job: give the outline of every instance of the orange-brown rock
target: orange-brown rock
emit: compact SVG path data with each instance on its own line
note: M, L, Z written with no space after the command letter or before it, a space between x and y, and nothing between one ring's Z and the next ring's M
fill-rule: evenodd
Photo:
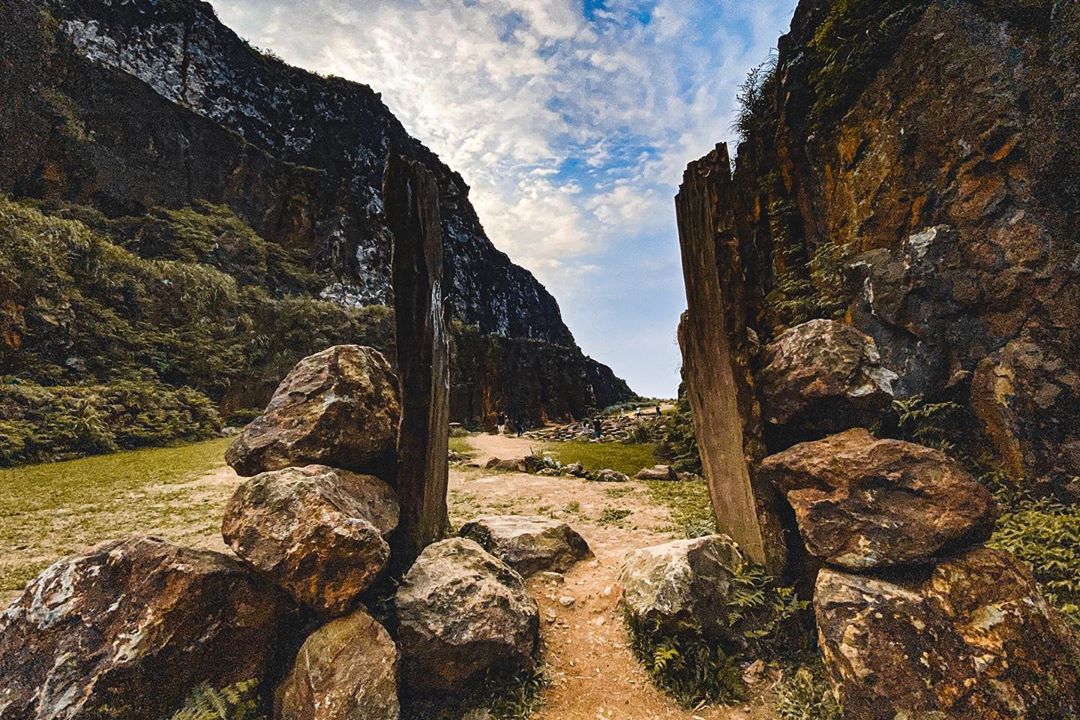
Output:
M465 524L460 531L461 536L475 541L490 553L504 562L525 578L542 571L567 572L576 562L591 556L592 552L584 538L567 524L547 517L506 515L482 517Z
M1027 568L1007 553L978 548L945 561L924 575L894 580L822 570L818 579L814 602L821 647L831 682L843 705L846 717L855 720L895 720L899 718L934 718L938 720L1059 720L1080 713L1080 648L1065 621L1046 602Z
M291 671L276 692L274 717L278 720L398 720L400 712L397 683L398 657L397 648L385 629L362 609L333 621L317 630L304 641Z
M268 672L290 603L282 592L236 559L219 553L182 548L154 538L141 537L98 545L85 555L60 560L38 576L0 618L0 717L4 720L99 720L107 717L128 720L160 720L178 709L192 690L203 683L218 689L249 681L261 682Z
M940 451L897 440L877 440L864 429L854 429L819 441L800 444L764 460L759 473L783 492L794 510L807 551L830 564L856 571L929 563L953 550L987 538L993 529L994 506L991 494L957 463Z
M400 409L396 376L386 360L376 349L344 345L333 347L304 359L294 367L279 386L264 413L246 427L226 453L226 460L241 475L249 476L293 466L319 464L389 477L393 470Z
M1041 485L1062 490L1073 499L1080 499L1080 486L1076 483L1080 475L1080 369L1074 361L1067 360L1047 345L1020 339L1011 342L982 361L977 368L972 385L972 404L995 448L1005 470L1014 478L1026 478Z
M815 439L853 427L870 425L889 407L893 398L892 384L898 376L882 365L874 340L853 327L832 320L814 320L789 329L764 348L760 362L762 367L757 376L766 431L783 439L778 442L785 445L793 441Z
M226 543L240 557L267 575L299 602L325 616L339 616L351 608L360 594L369 588L387 567L391 551L386 539L398 525L398 502L393 490L376 477L314 465L259 474L241 484L226 507L221 533Z

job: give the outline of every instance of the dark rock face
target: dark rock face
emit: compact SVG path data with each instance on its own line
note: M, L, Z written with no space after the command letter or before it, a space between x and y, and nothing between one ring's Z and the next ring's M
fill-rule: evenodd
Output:
M226 453L226 460L241 475L249 475L296 466L318 464L387 476L393 470L400 410L396 377L386 359L377 350L356 346L336 346L302 360L281 383L263 414L245 428Z
M460 535L474 541L526 578L541 571L566 572L577 562L592 555L586 540L566 523L543 517L517 516L488 516L472 521L463 526Z
M265 678L289 603L281 592L233 558L217 553L184 549L150 537L104 543L85 555L59 561L36 578L0 618L0 717L4 720L67 720L114 717L136 720L159 720L177 710L193 687L205 682L216 689Z
M539 366L559 375L542 398L522 392L520 413L531 418L560 417L583 396L626 397L631 393L605 368L583 356L563 322L556 300L529 274L490 244L473 209L463 180L408 134L369 87L336 79L321 78L256 53L217 20L210 5L197 1L13 0L0 9L0 53L10 61L0 65L0 85L7 100L0 112L0 191L19 197L43 198L93 206L112 216L138 215L155 206L182 207L205 201L229 207L261 236L289 251L300 251L325 284L314 292L339 306L389 305L391 241L383 212L381 190L385 160L392 151L422 163L437 177L445 248L446 290L452 318L478 330L477 351L467 355L457 381L475 397L504 385L499 375L524 376L523 369ZM461 421L487 421L499 410L459 402ZM524 357L506 357L504 365L478 362L485 353L499 354L508 343L518 343ZM262 394L245 402L248 407L266 402Z
M1007 554L980 547L939 564L928 577L894 581L825 570L818 577L815 602L820 641L832 682L848 716L862 720L893 720L900 717L931 717L943 720L1048 720L1074 715L1080 708L1080 676L1076 662L1080 651L1066 622L1046 603L1026 567Z
M763 461L760 474L782 491L794 509L800 531L810 553L834 565L857 571L934 562L947 551L989 538L993 528L994 506L991 494L957 463L939 451L901 441L876 439L865 430L856 429L815 442L800 444Z
M396 646L384 628L362 609L348 616L335 620L314 632L302 645L290 674L277 691L274 712L276 720L398 720L400 713L397 684L398 654Z
M386 569L391 553L386 539L398 524L399 509L396 496L387 484L375 477L314 465L260 474L240 486L226 507L222 530L223 538L236 554L274 580L297 601L323 615L333 617L346 612Z
M797 9L790 34L780 40L777 73L764 86L733 175L721 167L707 178L716 199L717 262L688 264L688 290L719 274L727 294L713 298L714 317L742 317L766 345L789 327L813 318L842 319L874 339L884 366L897 373L896 396L957 401L969 412L980 403L991 438L970 438L994 451L997 461L1031 485L1047 482L1059 490L1076 471L1069 451L1054 460L1036 438L1044 432L1055 446L1072 449L1079 438L1070 388L1080 355L1080 281L1075 270L1080 156L1080 8L1039 1L1018 6L961 0L851 4L804 0ZM998 411L972 397L971 378L981 364L1024 365L1023 357L1039 357L1057 368L1038 380L1030 372ZM725 323L732 348L745 333L739 322ZM745 426L754 424L750 408L740 407ZM688 373L691 399L701 383Z
M456 538L429 545L405 576L395 598L399 624L398 642L402 657L403 683L416 692L467 693L475 682L489 672L511 672L533 667L539 640L539 612L536 603L528 594L520 575L472 540Z
M786 439L814 439L852 427L870 425L889 407L893 398L892 383L898 376L882 366L874 341L853 327L829 320L814 320L786 331L764 349L758 378L766 430Z

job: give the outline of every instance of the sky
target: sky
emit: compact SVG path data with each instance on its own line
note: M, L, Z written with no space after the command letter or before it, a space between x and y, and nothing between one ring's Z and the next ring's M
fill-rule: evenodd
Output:
M531 270L558 300L565 320L585 353L609 365L642 396L674 397L679 381L678 318L685 307L673 199L687 163L706 154L719 141L732 140L737 89L750 69L766 60L789 24L796 0L211 0L221 19L247 40L297 66L371 85L410 132L462 175L471 188L470 197L491 240L515 262Z

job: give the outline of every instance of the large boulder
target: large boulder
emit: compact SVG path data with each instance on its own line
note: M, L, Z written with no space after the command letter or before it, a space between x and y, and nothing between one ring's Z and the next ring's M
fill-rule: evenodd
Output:
M509 673L534 667L539 638L539 614L536 602L527 594L522 577L472 540L455 538L435 543L424 550L404 578L395 598L399 626L398 641L402 656L403 682L417 692L465 693L491 671Z
M980 547L939 564L930 575L899 582L825 569L819 575L814 597L821 646L829 676L848 717L870 720L893 720L897 718L933 718L937 720L1047 720L1073 717L1080 709L1080 652L1066 623L1047 604L1027 569L1009 554Z
M1075 361L1069 362L1048 347L1026 339L1012 341L979 363L972 384L972 407L983 423L1004 468L1013 478L1025 480L1030 484L1043 485L1080 501L1080 489L1075 482L1080 476L1080 372Z
M729 614L736 589L734 578L746 568L747 562L733 540L723 535L713 535L635 550L627 555L619 577L623 592L621 601L629 619L634 626L667 635L686 632L700 633L711 640L738 641L730 625Z
M397 685L398 655L396 646L384 628L364 611L358 610L354 614L332 621L309 636L302 646L291 671L276 693L274 720L398 720L400 712Z
M236 554L269 576L298 601L323 615L334 616L347 612L361 593L370 587L387 567L391 551L386 539L398 524L398 501L392 489L376 477L315 465L260 474L242 484L227 505L222 528L223 539Z
M154 538L141 537L101 544L84 555L57 561L34 580L0 618L0 720L74 720L110 718L129 720L159 720L177 710L192 689L204 683L216 689L265 678L290 604L285 595L239 561L219 553L182 548Z
M870 425L890 405L893 398L892 384L898 376L882 365L874 340L851 326L832 320L813 320L790 329L764 348L761 360L762 369L757 376L766 430L778 443L789 444L793 441L814 439L853 427Z
M835 566L858 571L931 562L952 550L986 539L992 531L995 513L992 495L957 463L939 451L902 441L876 439L864 429L854 429L819 441L800 444L763 461L759 474L777 486L794 509L799 529L809 552Z
M246 427L226 453L226 460L240 475L249 476L293 466L316 464L384 475L393 468L400 411L396 376L385 358L376 349L343 344L301 360L280 384L263 414Z
M473 540L525 577L544 571L566 572L578 561L592 555L587 542L567 524L550 518L535 516L487 516L468 523L462 529L460 535Z

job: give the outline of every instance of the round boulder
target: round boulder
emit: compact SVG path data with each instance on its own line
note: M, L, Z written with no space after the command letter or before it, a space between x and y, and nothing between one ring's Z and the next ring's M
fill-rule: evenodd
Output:
M1008 553L978 548L939 564L929 576L893 581L823 569L818 576L814 602L821 648L831 681L848 717L881 719L934 717L944 720L1000 720L1071 718L1080 712L1080 650L1064 620L1048 606L1027 569Z
M735 542L725 535L712 535L635 550L627 555L620 576L623 592L621 602L631 622L637 627L654 629L663 634L699 632L707 638L719 640L736 640L730 629L728 608L735 589L734 579L746 566L746 561Z
M391 551L385 538L397 527L399 512L398 501L393 491L377 477L313 465L259 474L241 485L227 505L221 532L226 543L239 556L269 576L299 602L326 616L337 616L349 610L359 595L371 586L387 566Z
M402 657L403 682L417 692L465 693L491 671L510 673L534 667L539 638L539 614L536 602L527 594L522 577L471 539L454 538L435 543L424 550L404 578L395 599L399 625L398 641Z
M855 429L815 442L800 444L764 460L758 474L783 492L794 509L801 534L810 553L835 566L858 571L931 562L949 552L988 538L992 531L995 513L992 495L955 461L939 451L902 441L876 439L864 429Z
M764 349L762 356L762 369L756 378L761 394L763 416L769 433L777 436L777 441L788 445L792 441L814 439L856 426L867 426L889 407L893 398L892 384L899 376L883 366L874 340L851 326L832 320L813 320L786 331Z
M182 548L154 538L141 537L101 544L84 555L61 560L42 572L0 618L0 720L97 720L108 716L128 720L160 720L178 709L192 690L203 683L219 689L254 680L260 683L268 671L290 603L285 595L239 561L219 553Z
M398 652L387 631L367 613L360 609L351 615L332 621L309 636L300 649L292 670L276 692L275 720L398 720L400 712L397 686Z
M489 516L467 523L462 529L460 535L475 541L492 554L510 566L525 578L542 571L566 572L578 561L590 556L591 552L585 539L565 523L545 517L533 516Z
M226 460L240 475L249 476L293 466L320 464L362 472L384 475L393 468L400 411L396 376L382 354L371 348L351 345L333 347L301 360L280 384L263 414L243 429L226 454Z

